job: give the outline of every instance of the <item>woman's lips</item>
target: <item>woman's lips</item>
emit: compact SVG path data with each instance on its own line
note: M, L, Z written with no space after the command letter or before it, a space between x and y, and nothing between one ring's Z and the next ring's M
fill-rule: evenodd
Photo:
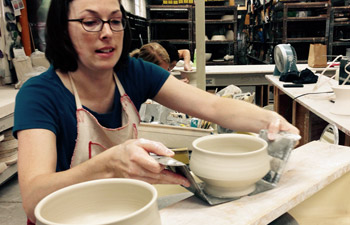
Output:
M104 49L99 49L95 51L98 53L109 53L114 51L114 48L102 48Z
M96 52L98 56L106 58L112 57L114 54L115 49L113 48L102 48L104 49L99 49L94 52Z

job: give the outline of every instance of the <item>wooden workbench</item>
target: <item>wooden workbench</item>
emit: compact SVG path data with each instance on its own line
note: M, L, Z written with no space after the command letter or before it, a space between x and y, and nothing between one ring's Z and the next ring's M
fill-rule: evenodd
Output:
M300 145L307 143L313 140L318 140L325 126L330 123L336 125L340 131L340 144L350 146L350 116L343 116L332 114L330 111L334 103L328 100L331 94L322 94L320 92L325 92L332 91L331 86L337 84L337 81L329 79L328 77L323 76L321 80L329 80L329 83L322 85L318 90L313 91L315 84L304 84L304 88L284 88L283 85L285 82L279 82L279 76L267 75L266 77L274 87L274 103L275 111L283 116L299 128L302 138L300 141ZM308 93L320 93L320 94L306 94Z
M242 65L220 66L205 66L206 74L207 87L214 86L226 86L232 84L239 86L269 85L268 79L266 81L265 75L273 74L275 67L274 63L269 65ZM298 70L301 71L307 68L317 73L322 72L325 68L312 68L305 64L297 64ZM327 72L334 73L335 68L330 68Z
M350 148L345 146L333 145L317 141L314 141L298 148L293 151L281 179L276 188L253 196L247 196L235 201L214 206L210 206L194 196L190 197L160 211L163 225L200 225L211 224L229 225L233 224L238 225L256 225L267 224L304 201L306 199L313 195L350 171ZM349 195L345 196L341 198L349 198ZM343 213L346 214L345 208Z
M265 75L273 74L275 66L274 64L267 65L265 64L263 65L229 65L207 66L205 67L206 79L206 85L207 89L213 87L225 87L231 84L238 86L255 86L256 90L256 104L260 106L264 106L268 104L269 96L269 92L268 87L270 83L265 77ZM315 73L321 73L325 68L312 68L305 64L297 64L298 70L301 71L307 68L311 70ZM333 75L336 69L337 68L329 68L325 74L328 75ZM177 71L172 73L175 75L181 74Z

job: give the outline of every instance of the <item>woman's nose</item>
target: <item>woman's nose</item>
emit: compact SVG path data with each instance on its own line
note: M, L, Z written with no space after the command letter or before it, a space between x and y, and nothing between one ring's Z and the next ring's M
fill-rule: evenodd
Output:
M112 35L113 31L112 31L110 26L109 23L104 23L102 27L101 34L103 37Z

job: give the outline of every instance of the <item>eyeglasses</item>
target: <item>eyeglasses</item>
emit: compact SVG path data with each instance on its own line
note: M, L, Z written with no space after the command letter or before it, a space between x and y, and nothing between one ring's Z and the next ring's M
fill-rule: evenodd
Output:
M108 23L112 31L117 32L124 30L126 26L126 20L122 18L112 18L106 21L103 20L99 18L91 17L87 17L89 18L77 19L70 19L67 21L72 22L79 22L81 23L84 30L88 32L99 32L102 30L105 23Z

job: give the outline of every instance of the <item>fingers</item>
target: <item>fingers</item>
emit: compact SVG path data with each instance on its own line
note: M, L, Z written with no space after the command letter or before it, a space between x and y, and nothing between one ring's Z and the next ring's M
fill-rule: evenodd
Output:
M148 152L141 148L140 149L139 151L136 151L130 154L130 159L131 163L136 165L142 168L142 170L146 170L153 173L160 173L164 168L165 167L161 165L154 159L148 154ZM132 168L132 164L129 169L130 169L129 173L132 173L134 168ZM141 176L144 176L141 171L140 169Z
M276 135L281 131L284 131L295 134L299 134L299 130L294 126L287 121L285 119L278 115L276 115L272 120L268 127L268 137L271 141L272 140L276 139Z
M131 165L136 164L144 169L154 173L159 173L165 168L162 166L154 159L148 153L153 153L157 155L170 156L170 157L174 156L174 152L167 148L162 143L149 140L140 138L140 139L131 141L126 145L124 149L128 156L129 161L130 161L129 170L135 169ZM126 166L129 162L125 162Z
M115 173L117 177L122 177L143 180L150 183L157 184L179 184L185 186L189 186L190 184L188 180L182 176L167 170L165 170L165 166L161 165L153 158L148 154L151 152L160 155L169 156L173 156L175 153L166 147L161 143L144 139L139 139L135 140L130 140L126 142L117 148L116 152L118 160L113 164L116 171Z
M277 118L273 120L270 124L268 128L268 137L270 140L274 140L276 138L276 134L280 131L281 121L279 118Z
M169 149L164 145L162 143L140 138L138 141L137 145L143 148L148 152L150 152L154 153L158 155L166 156L170 156L170 157L174 156L174 152Z

